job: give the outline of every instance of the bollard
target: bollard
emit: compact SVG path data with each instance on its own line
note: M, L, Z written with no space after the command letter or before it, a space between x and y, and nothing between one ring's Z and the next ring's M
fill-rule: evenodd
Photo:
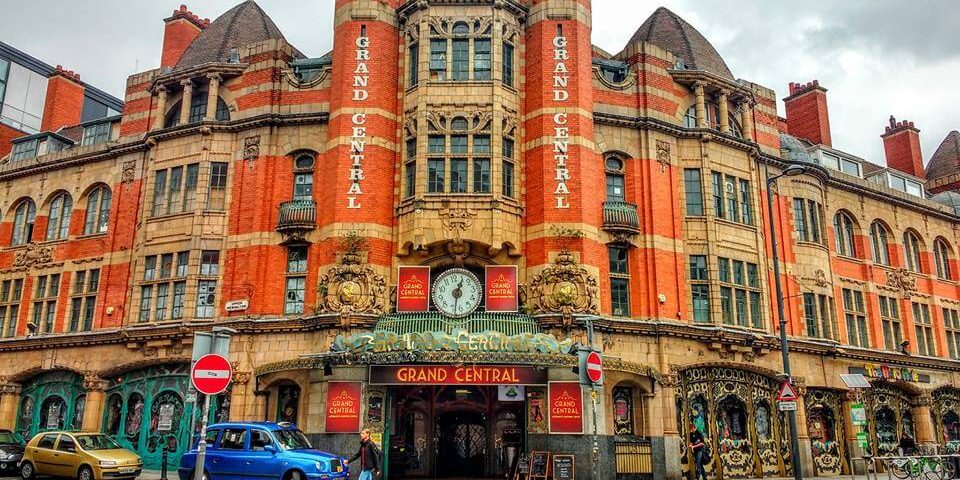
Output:
M167 480L167 472L168 452L168 448L166 444L162 448L162 462L161 467L160 480Z

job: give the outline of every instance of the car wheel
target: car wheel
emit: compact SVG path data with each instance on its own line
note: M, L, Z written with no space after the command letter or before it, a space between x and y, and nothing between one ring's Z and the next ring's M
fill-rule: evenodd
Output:
M25 480L31 480L35 477L36 473L33 465L29 462L23 462L21 466L21 478Z
M302 474L298 471L291 471L287 476L287 480L303 480L303 478Z
M208 480L208 473L204 470L201 480ZM190 473L189 479L192 480L195 478L195 470L192 470Z
M93 472L91 468L87 466L83 466L78 470L77 480L94 480Z

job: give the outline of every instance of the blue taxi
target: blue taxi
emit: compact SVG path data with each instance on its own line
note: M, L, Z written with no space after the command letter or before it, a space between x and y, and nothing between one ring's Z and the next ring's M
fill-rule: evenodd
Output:
M346 458L314 449L304 434L292 424L267 422L239 423L219 423L208 427L206 437L207 446L204 473L204 480L219 480L245 478L288 480L309 480L348 479L349 473ZM178 473L181 480L193 480L195 471L197 451L196 444L192 450L182 456Z

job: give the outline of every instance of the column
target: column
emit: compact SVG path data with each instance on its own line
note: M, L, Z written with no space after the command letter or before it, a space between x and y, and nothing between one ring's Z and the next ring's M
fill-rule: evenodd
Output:
M0 428L4 429L15 430L16 426L18 408L20 399L21 386L17 383L9 382L0 385Z
M701 82L694 82L694 90L696 98L696 122L698 128L708 128L707 116L704 89L704 84Z
M220 85L221 78L219 74L208 74L209 81L208 98L204 117L204 121L212 121L216 120L216 111L218 102Z
M844 424L844 438L837 440L846 442L846 450L850 461L851 472L859 474L863 474L863 466L862 462L855 462L851 460L861 458L866 452L857 444L857 433L861 431L868 431L866 427L854 425L850 413L852 404L861 403L861 399L858 400L856 392L850 391L843 400L842 404ZM874 444L875 439L871 439L868 432L868 438L871 444Z
M102 378L92 375L86 375L83 384L86 394L81 429L84 432L99 432L101 428L101 423L106 397L105 392L109 383Z
M189 122L190 112L190 108L193 92L193 85L191 80L184 80L180 83L183 87L183 95L181 103L181 108L180 112L179 125L184 125Z
M163 128L165 122L167 106L167 91L166 86L160 85L156 87L157 99L156 113L154 118L153 127L154 130Z
M239 371L235 370L233 376L230 401L230 408L229 417L234 420L241 421L255 421L260 420L257 414L263 412L263 406L261 403L259 411L253 409L258 405L255 391L251 393L250 381L253 372L247 371Z
M665 374L659 388L656 393L656 398L650 402L650 420L657 423L662 432L662 450L654 449L654 478L665 478L669 480L681 480L682 464L686 459L681 457L681 444L686 441L686 432L678 431L677 418L678 414L676 401L677 389L682 388L678 373ZM660 433L651 428L650 434L653 439Z
M936 444L937 442L931 411L932 398L930 394L924 394L917 397L911 411L915 427L916 438L915 439L918 445L927 444Z
M721 89L719 97L719 129L721 133L727 134L730 132L728 103L729 94L729 90Z
M814 471L811 440L809 434L809 425L807 419L806 405L805 398L807 389L804 382L798 377L794 377L795 389L800 399L798 402L798 409L796 412L797 433L799 453L800 463L805 476L813 476Z
M741 123L743 134L743 138L748 141L753 142L755 141L754 135L753 106L752 102L745 100L740 102Z

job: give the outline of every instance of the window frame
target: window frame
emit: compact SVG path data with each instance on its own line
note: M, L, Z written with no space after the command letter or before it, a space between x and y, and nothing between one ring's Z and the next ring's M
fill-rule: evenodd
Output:
M112 192L106 185L100 184L90 190L87 194L86 208L84 214L84 226L83 235L89 235L104 234L108 232L109 226L110 211L112 200Z

